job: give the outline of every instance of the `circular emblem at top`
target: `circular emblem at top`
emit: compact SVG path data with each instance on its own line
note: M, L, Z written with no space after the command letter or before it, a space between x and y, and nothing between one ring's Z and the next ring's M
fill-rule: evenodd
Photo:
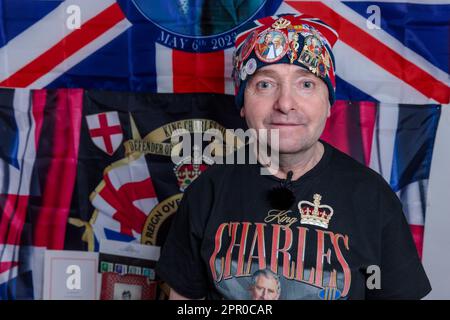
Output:
M198 52L204 52L219 51L234 46L234 41L239 27L246 23L260 18L269 14L274 14L282 2L282 0L271 1L267 0L252 0L242 1L222 0L218 1L200 0L176 0L162 1L132 0L133 6L130 6L128 0L117 0L127 17L136 27L146 29L146 33L160 43L169 47L185 51ZM157 30L149 30L143 26L142 16L151 22Z

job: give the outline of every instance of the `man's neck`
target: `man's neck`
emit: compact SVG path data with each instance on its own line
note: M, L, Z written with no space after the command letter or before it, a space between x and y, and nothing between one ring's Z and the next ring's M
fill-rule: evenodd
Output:
M279 158L279 168L276 172L272 172L273 175L281 179L286 179L288 171L292 171L293 173L292 180L296 180L302 176L311 169L319 162L322 157L324 153L324 148L323 144L318 141L310 148L300 153L292 154L284 154L280 153Z

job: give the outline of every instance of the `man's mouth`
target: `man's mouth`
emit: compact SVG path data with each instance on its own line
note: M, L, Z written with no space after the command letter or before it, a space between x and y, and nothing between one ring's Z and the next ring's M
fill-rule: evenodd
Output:
M269 124L271 125L270 126L282 127L286 127L299 126L303 125L302 123L292 122L273 122Z

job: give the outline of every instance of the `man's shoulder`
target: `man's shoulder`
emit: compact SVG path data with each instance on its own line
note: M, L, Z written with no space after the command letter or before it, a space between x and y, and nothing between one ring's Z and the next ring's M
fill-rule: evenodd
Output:
M370 183L384 184L387 185L387 183L383 177L376 171L357 160L353 158L347 154L334 147L329 144L326 146L332 150L332 155L330 161L330 166L333 172L336 174L342 175L349 182L357 180L361 180Z
M339 184L342 190L351 190L352 194L357 194L359 199L365 203L376 203L393 208L401 208L401 203L393 190L387 181L376 171L361 163L345 153L333 147L332 156L330 160L330 174L333 180L332 184Z

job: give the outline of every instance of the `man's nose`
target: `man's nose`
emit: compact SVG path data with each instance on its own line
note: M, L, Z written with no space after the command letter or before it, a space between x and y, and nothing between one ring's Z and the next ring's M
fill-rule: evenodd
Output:
M282 84L280 87L275 105L275 109L285 114L292 110L294 110L297 108L296 101L294 98L294 90L290 85Z

